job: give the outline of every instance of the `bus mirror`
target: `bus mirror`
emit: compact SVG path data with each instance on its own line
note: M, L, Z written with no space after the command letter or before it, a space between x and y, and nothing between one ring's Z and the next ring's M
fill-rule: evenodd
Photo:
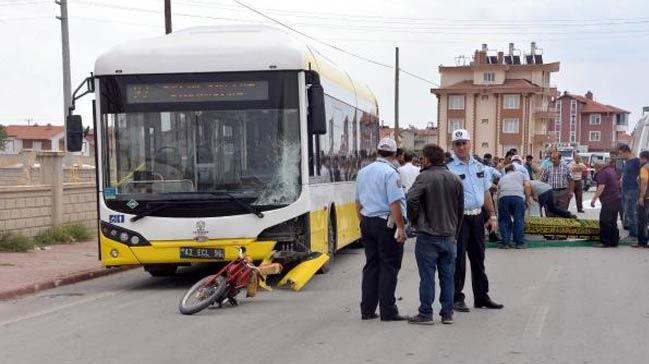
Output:
M67 151L72 152L78 152L82 150L83 132L82 119L80 115L68 115L66 121L66 139Z
M319 84L312 84L308 90L308 99L309 103L308 110L308 130L310 134L321 135L326 133L326 120L324 100L324 92L323 87Z

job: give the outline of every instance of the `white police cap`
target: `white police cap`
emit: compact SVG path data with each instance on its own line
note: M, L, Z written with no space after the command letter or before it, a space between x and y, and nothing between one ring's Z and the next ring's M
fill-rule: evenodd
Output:
M471 140L470 135L468 131L464 129L458 129L452 132L452 142L461 141L469 141Z
M378 150L390 152L395 153L397 150L397 146L396 142L392 139L388 137L381 139L379 143L377 148Z

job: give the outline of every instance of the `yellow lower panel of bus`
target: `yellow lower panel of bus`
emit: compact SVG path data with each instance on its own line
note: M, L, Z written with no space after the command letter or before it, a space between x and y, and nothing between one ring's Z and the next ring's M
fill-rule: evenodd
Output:
M150 246L130 247L107 238L102 235L101 240L102 262L105 266L109 266L137 264L180 263L194 263L212 261L230 261L236 259L239 253L239 248L242 246L246 247L246 255L250 256L253 260L262 260L272 251L275 245L276 241L257 241L253 239L228 239L210 240L200 243L193 240L157 241L152 241ZM180 247L199 248L212 248L223 249L224 253L224 259L180 258ZM112 249L117 249L119 255L115 258L111 254Z
M338 250L361 238L360 237L360 226L356 210L356 202L348 204L335 206L336 210L337 242L337 250ZM328 253L327 242L328 237L327 228L329 213L329 209L324 208L316 210L310 212L310 238L311 250L327 254Z
M329 212L329 210L325 208L310 212L310 247L311 251L321 252L322 253L327 254L327 227Z
M336 206L337 227L337 248L340 249L352 243L360 238L360 224L359 222L355 202L354 203Z

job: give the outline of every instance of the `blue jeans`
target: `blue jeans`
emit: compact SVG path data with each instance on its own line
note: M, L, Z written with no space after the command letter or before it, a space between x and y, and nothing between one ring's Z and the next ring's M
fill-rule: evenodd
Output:
M428 318L432 318L433 313L432 306L435 296L435 274L437 268L438 270L441 291L440 294L440 302L442 306L440 313L441 316L452 316L453 312L455 261L457 254L456 242L454 237L447 237L433 236L423 233L418 233L415 250L415 255L419 272L420 280L419 292L420 300L419 314L424 317Z
M513 232L513 240L517 246L524 244L524 226L525 204L524 199L518 196L504 196L499 199L498 204L498 223L502 241L501 245L510 245ZM513 218L513 231L512 228L512 216Z
M638 229L637 206L637 199L640 192L636 189L626 189L622 191L623 213L623 225L629 228L629 232L630 236L638 237Z

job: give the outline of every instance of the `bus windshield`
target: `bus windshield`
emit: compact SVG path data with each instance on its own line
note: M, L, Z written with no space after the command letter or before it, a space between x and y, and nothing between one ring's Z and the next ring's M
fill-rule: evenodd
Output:
M131 201L190 201L226 193L253 205L262 206L286 205L296 200L301 192L301 174L300 123L297 105L297 93L285 84L291 77L269 78L257 75L238 75L236 80L215 77L197 81L185 78L179 80L138 78L122 80L117 77L107 79L102 90L102 96L103 170L104 197L114 205L126 204ZM295 82L292 88L297 88L297 77L292 77ZM259 87L263 89L249 90L244 87ZM177 100L184 97L191 100Z

